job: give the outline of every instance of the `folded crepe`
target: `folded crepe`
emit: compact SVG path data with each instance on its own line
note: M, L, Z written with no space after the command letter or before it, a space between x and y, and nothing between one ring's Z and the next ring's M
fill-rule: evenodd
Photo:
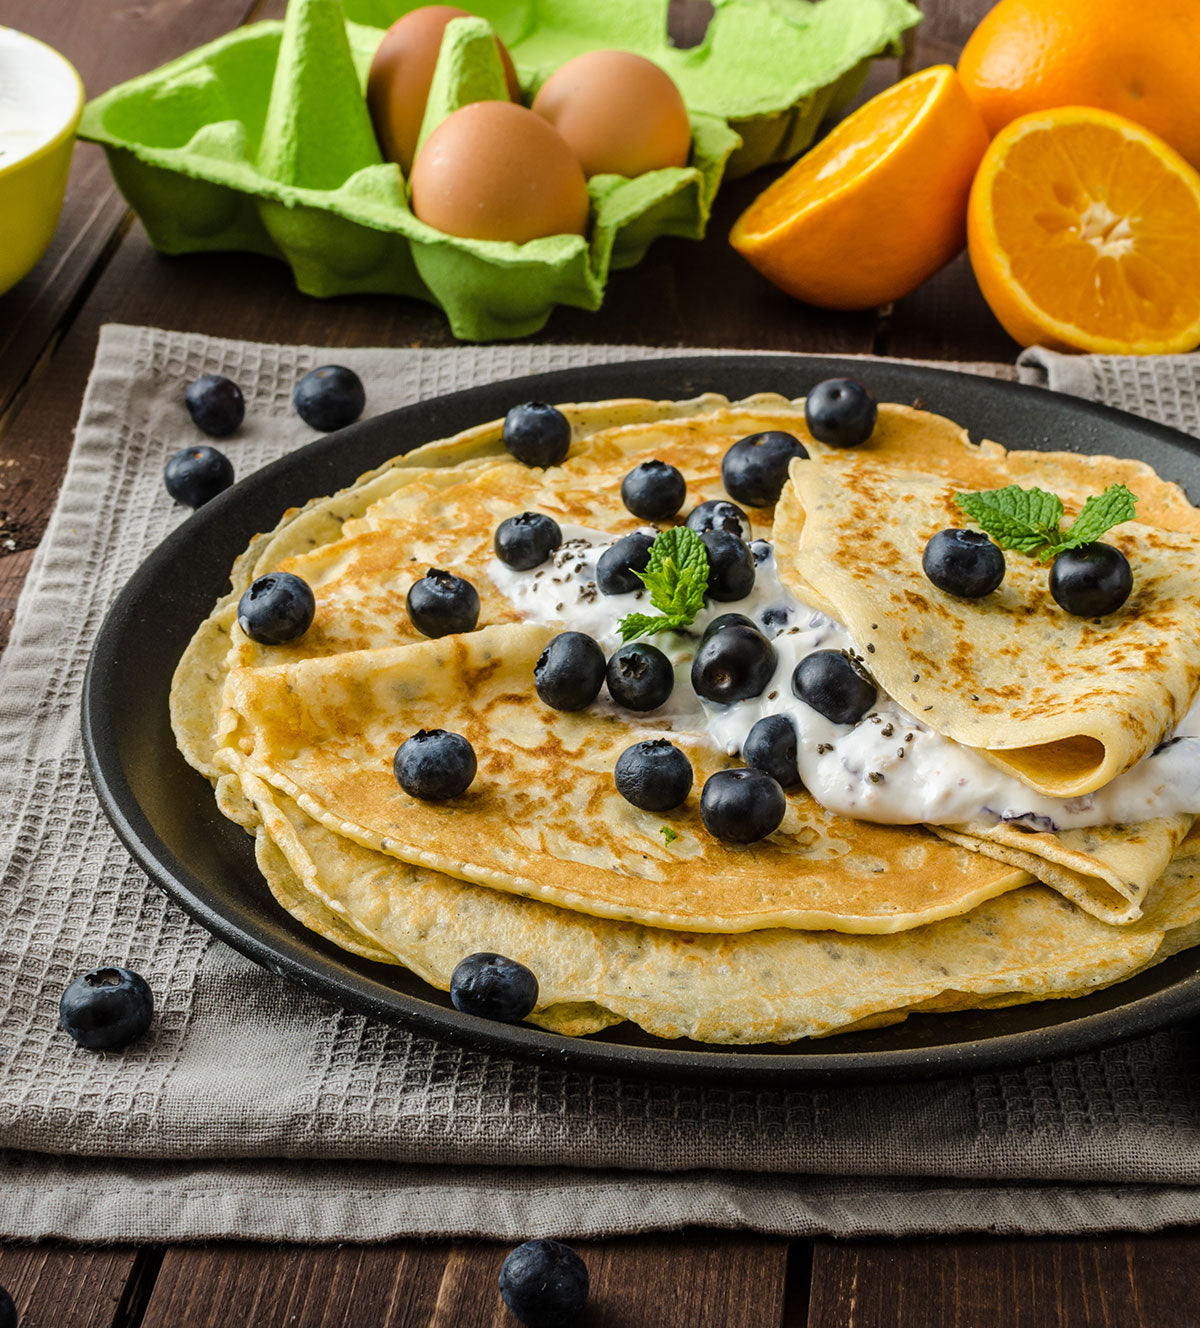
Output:
M872 456L793 462L792 478L777 512L776 541L781 580L800 598L835 617L870 655L870 671L887 694L936 731L980 752L986 759L1048 797L1069 798L1097 790L1151 752L1189 710L1200 682L1200 532L1170 530L1133 520L1107 533L1105 540L1122 549L1134 569L1134 590L1122 609L1098 621L1061 610L1049 593L1047 566L1033 557L1009 551L1004 582L995 592L974 601L935 588L921 568L925 544L939 530L971 524L954 500L964 481L906 470ZM1006 459L989 466L987 489L1023 482L1024 474ZM1096 490L1082 477L1054 488L1070 502ZM1080 458L1060 453L1052 459L1065 480Z
M539 1004L530 1021L560 1033L583 1035L629 1019L654 1036L730 1044L779 1043L899 1022L912 1013L946 1012L1085 995L1136 974L1200 940L1200 857L1200 839L1187 843L1167 871L1143 919L1116 929L1079 910L1045 886L1025 886L982 904L968 913L897 934L869 935L775 929L732 935L685 933L589 916L408 865L334 833L278 790L246 773L237 778L242 821L255 836L259 863L277 901L304 925L350 950L378 960L399 962L438 989L447 990L453 968L465 953L500 952L528 966L539 977Z
M939 840L920 829L870 824L828 812L802 790L789 795L785 822L769 839L744 847L722 844L704 830L698 813L698 788L713 771L734 764L698 734L674 733L695 768L696 784L686 806L667 814L642 811L617 793L612 771L624 748L665 730L609 705L575 713L552 710L538 699L533 683L533 666L555 629L511 623L413 645L230 671L224 691L216 767L246 771L290 796L311 816L342 837L391 856L481 884L592 914L694 931L733 933L768 927L890 932L958 913L1028 881L1026 873ZM467 793L442 804L414 799L397 787L391 761L401 741L429 726L464 734L476 752L480 770ZM677 835L665 844L664 823Z

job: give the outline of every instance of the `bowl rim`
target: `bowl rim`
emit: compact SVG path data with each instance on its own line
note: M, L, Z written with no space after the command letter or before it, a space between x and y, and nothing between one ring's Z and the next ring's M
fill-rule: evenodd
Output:
M53 154L75 135L84 107L86 95L82 79L74 65L55 48L37 38L10 26L0 24L0 44L7 39L15 39L15 44L28 43L44 51L68 73L75 86L75 101L66 117L51 138L11 161L0 165L0 181L26 166Z

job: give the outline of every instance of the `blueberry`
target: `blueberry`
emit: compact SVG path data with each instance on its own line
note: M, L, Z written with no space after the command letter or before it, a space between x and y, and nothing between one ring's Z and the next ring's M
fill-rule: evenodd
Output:
M772 636L779 635L790 621L792 610L786 606L772 606L762 611L760 618L764 631L770 630Z
M839 724L856 724L877 701L877 689L873 681L861 671L845 652L834 650L818 650L801 659L793 671L791 684L794 695L833 722Z
M224 437L234 432L244 420L245 404L242 392L236 383L222 375L206 374L189 383L185 395L185 403L192 420L198 428L210 436Z
M462 1012L505 1023L518 1023L531 1013L537 1002L539 991L537 979L530 969L516 961L495 953L479 952L468 956L457 964L451 976L450 997L455 1008Z
M622 537L601 555L597 564L597 586L601 593L611 595L634 592L645 588L635 572L644 571L649 561L650 552L654 537L642 532L636 532Z
M14 1302L6 1289L0 1286L0 1328L18 1328L18 1318Z
M693 783L692 765L684 752L665 739L653 739L630 745L619 757L614 770L614 779L617 789L625 799L635 806L648 811L661 812L674 809L685 801Z
M706 594L708 599L720 602L727 602L745 598L753 589L755 578L755 562L748 546L740 537L722 530L709 530L701 536L708 557L709 575Z
M691 672L691 684L698 695L716 703L725 704L761 695L771 680L777 664L775 648L756 628L733 625L714 634L702 643L693 660Z
M1050 571L1049 584L1051 595L1061 608L1073 615L1085 617L1102 617L1114 612L1124 604L1132 591L1133 577L1129 562L1120 550L1109 544L1096 542L1065 551L1057 556Z
M797 735L793 721L786 715L768 715L756 722L749 732L742 749L742 757L748 766L771 776L785 789L800 786L801 780L797 763Z
M744 539L749 536L751 529L750 520L746 513L734 503L724 500L708 500L701 503L688 514L685 524L691 529L701 535L710 530L722 530Z
M59 1007L61 1027L81 1046L95 1050L116 1050L124 1047L146 1032L153 1017L153 998L149 986L138 973L124 967L105 967L92 970L74 979L63 992Z
M701 644L708 640L711 636L732 626L743 626L755 631L759 630L757 624L749 617L741 613L729 612L720 615L711 621L705 629L701 638Z
M603 651L594 639L581 632L567 631L552 638L537 660L534 670L535 687L541 700L556 710L575 711L585 708L596 698L605 679L606 663Z
M307 631L315 615L315 595L306 581L291 573L277 572L258 577L243 594L238 605L238 625L253 640L262 644L280 644L297 639Z
M680 510L686 497L686 480L677 468L659 460L651 460L642 463L629 472L622 481L621 497L629 511L634 515L645 520L658 522L668 520Z
M874 398L862 384L846 377L822 381L814 386L807 397L805 408L806 423L813 437L828 445L840 448L854 447L866 441L875 427L878 411Z
M477 625L480 607L478 592L470 582L443 570L431 568L423 577L413 583L407 594L406 605L410 619L417 630L427 637L436 638L451 634L473 631Z
M761 565L772 555L773 547L771 543L765 540L757 539L750 543L750 548L756 565Z
M512 1251L503 1262L499 1279L500 1292L504 1302L515 1317L528 1328L563 1328L580 1313L587 1301L589 1285L587 1269L582 1260L569 1246L554 1240L540 1239L526 1242Z
M164 473L165 486L168 493L175 501L194 508L200 507L232 485L234 481L234 470L231 462L221 451L209 445L197 445L184 448L173 454L167 462Z
M773 430L750 435L735 442L724 455L721 468L723 485L732 499L753 507L770 507L777 503L788 475L789 462L794 458L807 458L809 454L803 444L790 433Z
M427 730L421 729L400 744L394 756L393 770L397 783L409 796L425 801L439 801L456 797L465 792L477 773L476 755L470 742L462 735L441 729Z
M571 425L566 416L552 405L542 402L529 402L511 408L505 418L502 434L504 446L514 458L529 467L547 467L560 464L567 456L571 440Z
M670 695L674 684L674 673L670 660L660 649L645 642L633 641L619 648L609 659L606 672L609 693L615 702L627 709L640 712L652 710L664 704Z
M562 543L562 534L559 525L550 517L541 513L525 512L500 522L494 537L494 550L500 561L517 570L529 570L545 562Z
M364 409L366 400L364 387L358 376L350 369L336 365L325 365L312 370L300 379L293 392L293 403L298 413L305 422L315 429L327 432L345 427L358 419Z
M992 592L1000 585L1005 575L1006 565L1003 553L983 532L966 529L948 528L933 535L925 546L922 562L924 573L934 586L949 594L966 598L979 598Z
M758 841L773 833L782 822L786 809L786 798L780 784L768 774L754 769L731 769L715 772L706 782L701 793L700 806L701 818L707 830L716 838L727 843L746 844Z

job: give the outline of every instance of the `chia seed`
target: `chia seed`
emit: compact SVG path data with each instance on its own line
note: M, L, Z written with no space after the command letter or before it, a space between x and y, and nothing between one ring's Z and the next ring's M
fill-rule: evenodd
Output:
M884 776L882 772L876 771L872 771L867 775L870 782L877 785L884 782Z

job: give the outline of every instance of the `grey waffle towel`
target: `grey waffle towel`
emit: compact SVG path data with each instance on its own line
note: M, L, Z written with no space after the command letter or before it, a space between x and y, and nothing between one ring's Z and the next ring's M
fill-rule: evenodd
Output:
M0 1158L0 1236L157 1241L230 1236L296 1241L379 1239L406 1234L595 1235L698 1223L785 1233L1080 1232L1200 1221L1200 1049L1195 1032L1180 1029L1101 1053L1018 1072L875 1090L764 1092L668 1087L540 1069L433 1041L338 1009L243 960L186 919L133 867L99 811L84 772L76 716L87 649L109 602L142 558L182 516L161 494L162 459L194 436L181 407L183 384L205 370L234 376L248 396L247 424L225 445L241 474L312 437L289 407L290 388L301 373L333 357L361 373L376 412L477 382L591 362L673 352L645 348L528 346L446 350L338 350L252 345L145 329L105 328L61 498L22 597L12 642L0 667ZM159 1002L153 1033L121 1055L83 1054L56 1028L58 995L74 973L104 962L126 962L147 975ZM1200 432L1193 361L1083 361L1032 353L1021 371Z

